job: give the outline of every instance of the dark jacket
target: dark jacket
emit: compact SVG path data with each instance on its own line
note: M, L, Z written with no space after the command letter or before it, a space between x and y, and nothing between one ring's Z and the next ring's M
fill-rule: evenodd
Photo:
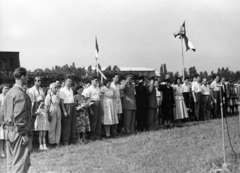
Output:
M137 109L147 109L148 107L148 95L149 95L146 87L141 83L139 83L139 85L135 87L136 95L136 103Z
M148 98L148 104L149 104L148 108L158 108L157 100L156 95L156 90L154 86L155 85L151 85L147 87L149 95Z
M159 88L159 92L160 90L163 94L163 96L162 105L160 106L167 108L173 108L174 106L175 101L174 100L173 88L171 87L168 88L166 85L160 85Z

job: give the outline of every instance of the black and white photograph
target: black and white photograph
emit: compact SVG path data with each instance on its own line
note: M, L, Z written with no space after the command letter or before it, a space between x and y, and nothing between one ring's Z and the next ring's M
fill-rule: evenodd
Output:
M77 0L0 0L0 173L7 173L240 173L240 61L237 57L240 53L240 1L213 0Z

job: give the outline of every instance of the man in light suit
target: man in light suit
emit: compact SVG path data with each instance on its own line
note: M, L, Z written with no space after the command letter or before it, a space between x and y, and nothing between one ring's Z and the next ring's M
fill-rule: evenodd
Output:
M27 72L25 68L19 67L14 72L15 84L11 90L6 94L3 105L4 121L5 136L7 147L7 172L13 172L24 173L28 172L30 165L30 153L32 149L32 142L31 137L32 139L31 126L31 102L29 97L24 91L23 86L27 84L28 76Z
M125 130L126 134L133 134L134 132L135 121L136 105L135 94L135 90L133 84L132 78L133 76L131 75L127 75L126 77L126 81L122 84L122 88L124 93L123 104L124 122Z

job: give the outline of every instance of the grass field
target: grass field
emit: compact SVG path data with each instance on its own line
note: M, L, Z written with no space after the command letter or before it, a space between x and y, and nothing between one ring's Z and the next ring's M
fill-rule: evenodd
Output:
M40 152L35 149L31 156L32 164L29 172L62 172L117 173L188 173L201 173L210 172L213 168L213 163L220 168L223 162L221 130L221 119L198 123L187 123L182 127L166 130L161 130L150 132L139 133L131 136L92 142L86 145L72 145L65 147L60 147L56 149L50 149L47 151ZM238 117L228 118L228 125L231 136L232 143L239 159L235 162L234 156L227 139L226 140L226 157L227 162L231 163L230 170L234 166L240 165L240 148L239 125ZM5 160L2 160L0 169L5 171Z

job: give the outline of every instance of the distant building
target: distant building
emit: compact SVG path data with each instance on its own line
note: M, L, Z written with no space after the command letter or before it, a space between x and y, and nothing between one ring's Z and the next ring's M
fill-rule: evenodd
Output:
M156 77L160 77L160 75L158 71L154 69L143 67L119 67L120 71L126 73L126 75L130 73L140 75L138 76L150 77L154 76ZM103 68L102 70L104 71Z
M13 71L17 68L20 67L19 54L19 52L10 52L0 51L0 71Z
M139 76L143 76L147 78L150 77L155 76L156 78L160 78L160 73L156 70L151 68L141 67L118 67L120 72L122 72L126 74L126 75L131 73L134 74L138 75ZM101 67L102 72L104 73L104 72L107 67ZM95 70L95 67L92 66L92 70Z

